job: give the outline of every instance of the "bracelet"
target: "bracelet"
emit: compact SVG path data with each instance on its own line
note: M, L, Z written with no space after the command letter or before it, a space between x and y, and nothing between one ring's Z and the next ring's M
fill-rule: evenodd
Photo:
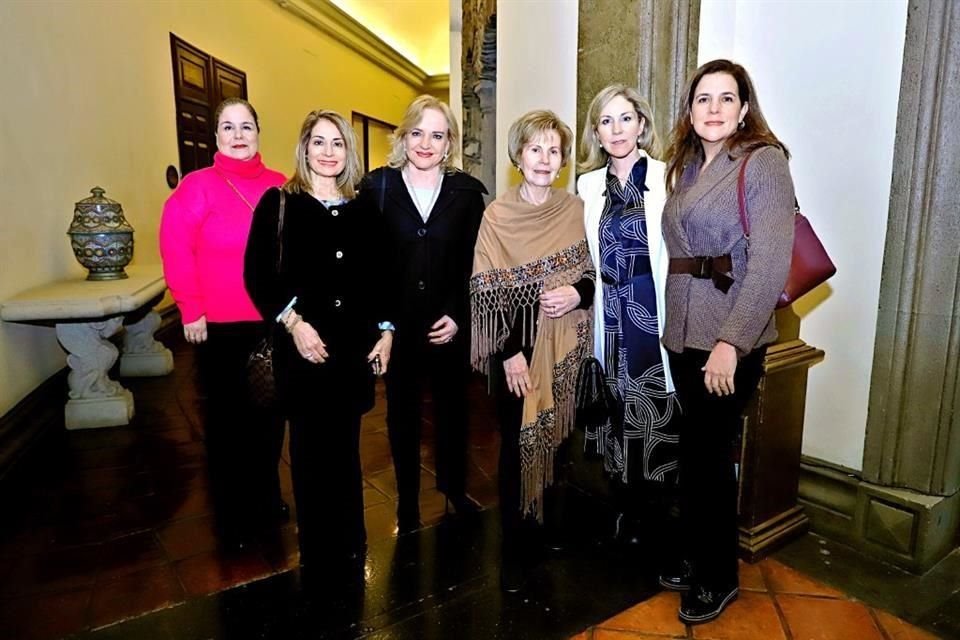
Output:
M298 300L297 296L294 296L288 303L280 313L276 316L275 321L277 322L281 322L285 321L287 314L291 311Z
M285 321L284 325L287 333L291 333L297 324L302 320L302 316L293 311L291 314L292 319L288 325Z

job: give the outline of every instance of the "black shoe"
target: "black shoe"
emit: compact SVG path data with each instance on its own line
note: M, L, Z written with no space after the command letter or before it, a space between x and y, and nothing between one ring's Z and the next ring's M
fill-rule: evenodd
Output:
M622 512L618 514L613 535L613 540L615 544L630 546L638 546L643 543L636 530L636 526L626 514Z
M476 502L464 494L457 496L450 496L445 499L445 515L466 516L475 514L479 512L480 508ZM451 504L453 508L453 514L449 513Z
M525 582L525 578L522 564L519 559L509 560L503 559L500 569L500 584L502 591L513 594L519 592L522 588Z
M707 589L701 586L694 586L681 596L681 604L679 610L679 618L682 622L693 625L708 622L718 617L728 605L738 597L739 587L735 586L715 590Z
M679 563L673 570L665 571L659 575L659 584L666 589L674 591L689 591L692 579L692 568L689 562L685 560Z
M405 535L413 532L421 528L419 509L415 510L406 511L398 511L397 521L398 535Z

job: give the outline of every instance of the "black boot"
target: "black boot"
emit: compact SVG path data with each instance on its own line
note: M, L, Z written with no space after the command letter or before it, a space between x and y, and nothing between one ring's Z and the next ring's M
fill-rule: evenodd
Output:
M679 618L682 622L693 625L708 622L718 617L728 605L738 597L738 585L729 586L711 589L698 585L694 585L686 592L682 594L679 612Z

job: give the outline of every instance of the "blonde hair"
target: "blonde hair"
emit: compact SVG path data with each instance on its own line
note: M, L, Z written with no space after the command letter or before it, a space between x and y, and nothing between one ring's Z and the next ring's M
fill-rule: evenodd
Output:
M336 178L337 186L343 196L349 200L356 196L356 188L363 174L361 162L358 155L356 138L353 129L343 116L333 110L315 110L307 114L302 125L298 143L295 149L295 168L294 173L283 186L284 190L290 193L312 192L311 170L307 158L307 148L313 128L321 120L326 120L337 128L344 142L345 150L345 162L343 170Z
M595 95L588 108L580 143L580 162L578 166L579 171L585 172L606 166L609 156L599 140L597 129L602 112L608 103L616 97L621 96L631 103L639 118L643 120L643 129L638 137L637 146L652 157L658 158L660 153L660 143L655 129L652 110L649 104L636 89L618 83L607 86Z
M573 136L572 131L554 112L547 110L533 110L520 117L511 125L508 135L508 154L511 161L515 166L519 165L524 146L539 136L551 131L556 131L560 137L561 155L561 166L565 166L569 160Z
M391 137L391 150L388 156L387 165L393 168L402 169L408 161L405 138L421 121L426 110L433 109L442 113L447 123L447 139L448 147L447 152L441 163L441 169L446 173L456 172L460 156L460 133L457 121L448 105L435 97L424 94L414 99L408 107L399 126L395 130Z

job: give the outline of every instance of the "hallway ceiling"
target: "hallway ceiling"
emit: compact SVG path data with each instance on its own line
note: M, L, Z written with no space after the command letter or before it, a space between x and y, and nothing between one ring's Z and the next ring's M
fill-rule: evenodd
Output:
M335 5L348 14L428 74L436 75L449 73L450 37L450 17L449 0L330 0Z

